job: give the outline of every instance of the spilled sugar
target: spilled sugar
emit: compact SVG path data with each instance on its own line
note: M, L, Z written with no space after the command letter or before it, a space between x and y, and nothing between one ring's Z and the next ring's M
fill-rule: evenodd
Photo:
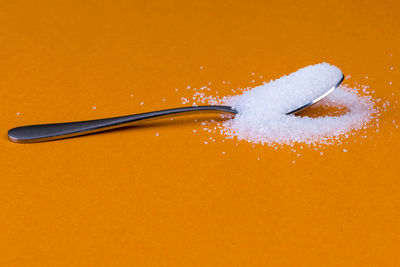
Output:
M274 146L281 144L293 145L294 143L319 144L332 144L336 140L341 144L340 137L348 137L351 131L353 135L355 130L366 129L370 121L377 117L378 111L375 107L375 103L371 96L367 96L368 92L363 87L365 95L360 94L357 90L344 86L340 86L316 105L328 107L340 107L346 109L346 113L336 116L328 116L313 118L305 116L285 115L291 111L306 104L311 100L319 97L330 88L339 82L342 77L342 73L338 68L326 63L322 63L301 69L289 75L253 88L249 88L240 95L231 96L222 98L209 96L202 92L194 92L192 105L203 104L217 104L230 105L239 111L234 118L221 123L210 121L215 125L212 129L204 127L207 132L219 132L230 138L235 137L239 140L245 140L252 143L259 143ZM182 103L189 104L189 99L182 97ZM209 124L203 121L202 126ZM209 88L203 87L199 90L204 90ZM383 108L387 108L384 103Z
M241 139L256 143L283 143L288 144L292 142L302 142L306 143L317 142L325 143L328 139L345 134L352 130L359 130L371 120L374 112L373 103L369 97L362 97L349 90L344 87L339 87L331 94L327 96L323 103L326 106L339 106L344 107L348 110L345 114L338 116L329 116L314 118L268 112L265 108L255 117L253 112L246 110L241 113L233 119L224 123L225 131L228 135L234 135ZM231 103L229 99L228 103Z

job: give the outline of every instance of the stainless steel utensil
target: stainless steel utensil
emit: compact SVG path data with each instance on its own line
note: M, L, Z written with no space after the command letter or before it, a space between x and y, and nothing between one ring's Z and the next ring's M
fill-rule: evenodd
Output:
M232 114L237 114L237 111L233 107L227 106L216 105L214 106L197 106L176 108L150 112L125 116L101 119L84 121L62 123L42 124L18 127L8 130L8 136L10 141L18 143L30 143L47 141L67 138L95 133L109 130L138 124L152 120L175 116L198 113L213 112ZM289 115L297 112L317 102L328 95L342 83L344 78L343 75L341 79L337 84L315 99L310 99L309 103L295 109L287 114Z

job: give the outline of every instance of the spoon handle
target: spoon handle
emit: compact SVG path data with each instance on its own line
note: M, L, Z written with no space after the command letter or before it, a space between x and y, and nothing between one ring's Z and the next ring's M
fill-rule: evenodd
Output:
M194 113L217 112L236 114L236 110L229 106L215 105L217 106L203 106L183 107L150 112L130 115L117 117L93 120L73 122L32 125L13 128L8 131L8 136L10 141L18 143L30 143L54 140L61 139L94 133L127 126L149 121L149 120Z

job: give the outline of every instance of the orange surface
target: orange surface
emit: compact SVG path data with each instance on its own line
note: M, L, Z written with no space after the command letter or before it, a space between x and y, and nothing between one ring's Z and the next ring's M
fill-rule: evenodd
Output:
M392 106L399 99L400 5L398 1L140 1L3 1L0 5L0 108L1 112L0 211L0 266L11 266L256 266L400 266L400 169L399 164L400 136L393 120L400 121L399 109ZM343 146L324 146L324 156L309 149L302 150L299 157L286 148L277 150L234 140L222 142L222 136L202 131L200 123L188 120L122 130L60 141L25 145L8 142L6 133L9 128L29 124L100 118L181 106L181 97L192 95L185 86L200 87L212 81L210 94L228 94L231 88L250 86L323 61L339 66L349 78L345 83L370 85L375 97L390 101L391 105L381 118L379 133L375 126L368 130L365 141L359 132ZM210 136L218 141L203 144Z

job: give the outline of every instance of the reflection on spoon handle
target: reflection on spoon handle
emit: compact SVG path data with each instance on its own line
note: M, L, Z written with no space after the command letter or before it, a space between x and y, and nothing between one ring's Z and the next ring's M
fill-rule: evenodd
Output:
M30 143L54 140L90 134L137 124L151 120L174 116L184 115L196 113L220 112L224 113L237 114L236 110L229 106L215 105L217 106L204 106L184 107L150 112L124 116L103 119L83 121L62 123L45 124L25 126L14 128L8 131L8 136L10 141L20 143Z

